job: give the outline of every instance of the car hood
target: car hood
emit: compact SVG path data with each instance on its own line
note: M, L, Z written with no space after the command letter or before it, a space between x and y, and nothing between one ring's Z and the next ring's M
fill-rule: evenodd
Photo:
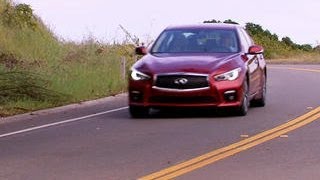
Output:
M200 54L202 55L194 54L161 54L153 55L149 54L145 56L134 65L134 68L149 74L156 74L167 73L182 72L195 73L210 74L218 69L224 68L228 68L229 64L233 64L230 66L235 66L235 65L239 67L238 63L232 63L240 58L240 53L218 53L216 54Z

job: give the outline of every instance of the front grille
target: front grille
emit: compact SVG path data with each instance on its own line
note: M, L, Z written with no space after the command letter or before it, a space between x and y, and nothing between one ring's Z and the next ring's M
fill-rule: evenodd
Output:
M150 98L150 102L155 103L168 103L185 104L195 104L210 103L214 103L215 101L216 100L212 97L208 96L194 96L186 97L168 96L155 96Z
M155 86L160 88L179 89L193 89L209 87L208 78L206 75L187 75L183 74L181 75L158 75L156 78Z

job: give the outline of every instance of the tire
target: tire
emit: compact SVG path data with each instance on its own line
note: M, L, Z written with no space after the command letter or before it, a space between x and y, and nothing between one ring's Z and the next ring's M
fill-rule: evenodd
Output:
M266 77L264 74L263 79L263 86L260 91L258 98L253 100L252 102L252 106L257 107L264 107L266 104L266 90L267 92L266 85Z
M243 88L242 101L240 108L239 106L236 112L237 114L237 115L241 116L245 116L247 113L250 105L249 96L249 91L248 84L246 80L246 78L243 84Z
M148 116L149 114L149 108L141 106L129 106L129 111L132 118L144 118Z

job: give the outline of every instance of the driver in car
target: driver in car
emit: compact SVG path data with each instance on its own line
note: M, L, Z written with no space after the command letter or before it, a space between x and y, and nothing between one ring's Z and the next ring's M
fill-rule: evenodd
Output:
M220 45L224 48L228 50L228 52L237 52L237 48L235 46L235 42L232 36L225 34L223 35L221 35L220 40Z

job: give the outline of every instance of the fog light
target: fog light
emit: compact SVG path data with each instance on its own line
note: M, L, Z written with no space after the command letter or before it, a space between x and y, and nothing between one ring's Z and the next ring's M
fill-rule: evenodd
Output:
M142 92L138 91L131 91L130 93L130 97L131 101L140 102L143 100L143 96Z
M235 101L236 99L236 91L234 90L230 90L232 91L227 91L224 93L224 97L226 101Z

